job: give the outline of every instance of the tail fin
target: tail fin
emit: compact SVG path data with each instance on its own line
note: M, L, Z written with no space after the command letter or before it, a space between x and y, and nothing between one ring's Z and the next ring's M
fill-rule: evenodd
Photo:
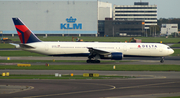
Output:
M16 29L21 42L22 43L24 44L29 43L37 42L41 42L41 40L29 29L28 28L19 18L12 18L13 21Z

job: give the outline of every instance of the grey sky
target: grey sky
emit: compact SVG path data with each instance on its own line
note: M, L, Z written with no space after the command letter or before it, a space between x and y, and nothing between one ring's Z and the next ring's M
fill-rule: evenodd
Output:
M161 18L180 18L180 9L179 4L180 6L180 0L142 0L142 2L149 2L150 5L155 5L153 4L157 5L158 13L158 19ZM100 1L112 3L114 6L114 4L117 5L134 5L134 2L138 2L141 0L98 0Z
M157 5L158 9L157 7L158 11L158 19L161 18L180 18L180 0L142 0L142 2L149 2L150 5L155 5L153 4ZM138 2L141 0L97 0L100 1L107 2L117 5L134 5L134 2ZM1 1L98 1L96 0L0 0Z

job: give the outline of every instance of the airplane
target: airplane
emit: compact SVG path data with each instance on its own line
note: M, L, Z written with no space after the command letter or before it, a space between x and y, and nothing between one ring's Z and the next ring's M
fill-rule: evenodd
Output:
M163 63L164 61L164 57L170 55L174 53L174 50L172 49L168 46L164 44L158 43L141 43L113 42L49 42L41 41L25 24L18 18L12 18L13 21L19 37L21 42L17 47L19 47L23 50L37 53L50 56L65 56L84 57L88 57L87 63L100 63L100 59L123 60L123 57L161 57L161 58L160 62Z

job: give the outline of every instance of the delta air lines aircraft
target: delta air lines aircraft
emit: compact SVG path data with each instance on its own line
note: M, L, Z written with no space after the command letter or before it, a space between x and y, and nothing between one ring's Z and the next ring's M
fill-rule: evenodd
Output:
M164 61L164 56L167 56L174 53L173 49L166 45L158 43L130 43L110 42L46 42L42 41L18 18L12 18L13 21L19 37L21 42L19 45L19 47L23 50L33 52L50 56L74 56L78 57L79 56L84 57L88 57L87 63L100 63L100 60L98 59L107 59L118 60L122 60L122 58L127 56L140 57L161 57L161 61L159 62L163 63Z

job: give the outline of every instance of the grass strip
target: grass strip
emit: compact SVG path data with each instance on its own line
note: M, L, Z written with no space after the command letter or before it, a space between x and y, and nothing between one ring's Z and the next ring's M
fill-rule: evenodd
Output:
M9 50L11 51L0 51L0 56L45 56L47 55L43 55L35 53L34 53L27 51L23 51L19 50L13 51Z
M110 71L180 71L180 66L178 65L116 65L115 64L116 68L117 69L113 69L113 67L114 65L52 65L47 66L43 65L33 65L30 67L19 67L15 65L1 65L0 68L1 70L8 69L29 70L93 70Z
M14 48L16 47L8 43L0 43L0 49L7 48Z
M84 60L54 60L56 61L50 60L0 60L0 63L47 63L60 62L87 62Z
M85 64L86 60L54 60L56 61L50 60L0 60L0 63L54 63L52 62L56 63L54 62L59 63L57 62L62 63L64 62L65 63L79 63L77 62L82 63L84 62ZM129 61L115 60L101 60L102 64L104 62L119 62L117 63L122 62L131 62L133 61Z
M68 75L63 75L60 77L55 77L55 75L11 75L10 73L10 76L0 76L0 79L115 79L130 78L136 78L132 76L101 76L101 75L98 77L83 77L83 75L76 75L72 76Z
M39 54L30 52L28 51L23 51L19 50L13 51L14 50L10 51L12 50L8 51L0 51L0 56L47 56L45 55ZM173 56L180 56L180 49L172 49L175 51L174 54L170 55Z
M169 47L173 47L171 48L176 47L180 47L180 42L179 44L175 44Z
M180 96L173 96L175 97L172 96L170 97L158 97L161 98L180 98Z

